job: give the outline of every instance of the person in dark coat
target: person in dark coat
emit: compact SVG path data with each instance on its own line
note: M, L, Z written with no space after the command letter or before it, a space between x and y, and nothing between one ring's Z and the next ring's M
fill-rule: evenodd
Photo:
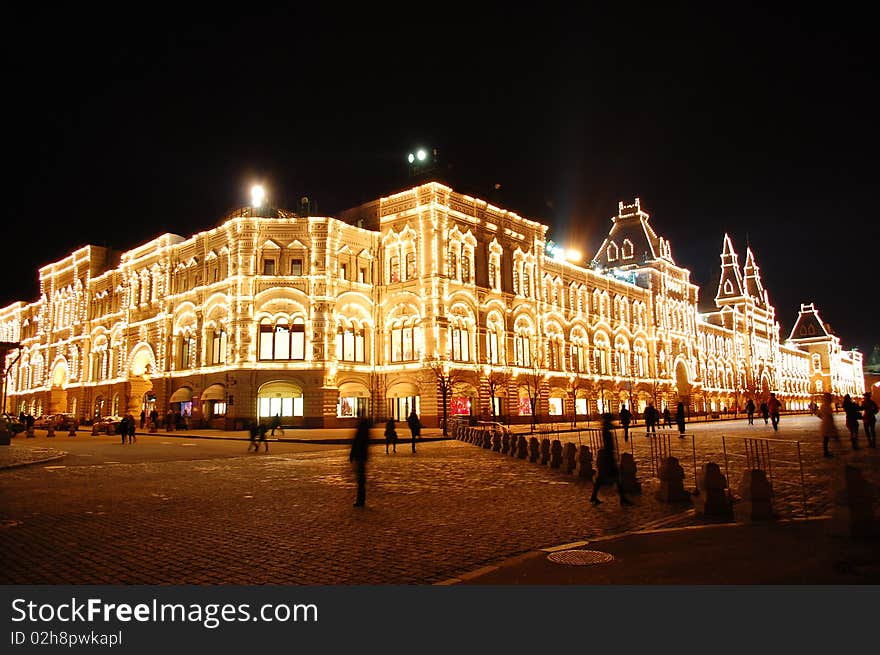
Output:
M283 436L284 432L281 419L280 414L277 414L272 420L272 426L271 435L274 436L275 434L275 430L278 428Z
M644 417L646 428L646 437L650 434L656 434L656 427L659 420L659 414L656 408L654 407L652 402L649 401L644 413Z
M769 407L767 401L762 401L760 408L763 420L767 426L769 417Z
M867 441L870 448L876 448L876 416L878 412L878 408L877 403L871 398L871 392L865 392L862 404L862 418Z
M753 420L756 407L752 399L749 398L746 405L746 410L748 418L748 424L753 426Z
M623 427L624 431L624 436L626 442L629 438L629 428L632 418L632 414L625 405L621 409L619 414L621 426Z
M676 415L676 422L678 427L679 433L680 438L683 438L685 434L685 427L686 423L685 408L683 402L679 402L677 406Z
M411 436L412 452L416 452L416 441L420 436L421 424L419 418L414 409L413 409L407 419L407 423L411 432Z
M612 483L617 485L621 505L629 505L634 504L625 497L619 478L619 471L616 460L614 439L612 429L612 416L609 412L602 415L602 429L603 447L599 450L597 458L597 471L593 486L590 502L597 506L602 502L598 497L598 491L602 485Z
M359 420L352 443L349 460L353 465L357 486L357 494L354 507L361 507L365 506L366 483L366 468L369 452L369 436L370 424L367 419L363 418Z
M264 422L259 425L258 431L259 443L262 443L264 446L265 452L268 452L268 446L267 435L268 427ZM257 450L260 448L258 443Z
M667 404L663 411L664 428L671 427L672 425L672 421L670 409Z
M143 430L144 428L145 423L146 419L146 411L142 410L140 414L140 429Z
M781 403L776 397L775 393L771 393L768 403L768 411L770 415L770 418L774 431L778 431L778 426L780 418L780 412L782 407Z
M248 452L258 452L258 445L257 438L259 433L259 429L257 424L255 421L251 421L249 427L250 443L248 448Z
M396 453L397 434L395 426L395 421L393 417L387 420L384 434L385 438L386 455L389 453L389 445L393 447L393 452Z
M843 401L843 408L845 415L845 423L850 435L851 443L854 450L858 449L858 432L861 415L861 407L853 400L849 394L846 394Z

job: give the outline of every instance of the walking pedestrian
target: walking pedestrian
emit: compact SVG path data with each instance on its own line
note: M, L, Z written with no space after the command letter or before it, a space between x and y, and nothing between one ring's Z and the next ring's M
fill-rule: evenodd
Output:
M644 417L646 428L646 437L650 434L656 435L656 427L659 420L659 415L658 410L654 407L652 402L649 401L644 413Z
M878 412L878 405L872 398L870 392L865 392L862 404L862 416L868 447L872 448L876 448L876 434L875 430L876 422L876 416Z
M366 485L366 468L369 452L369 436L370 424L367 419L363 418L359 420L352 443L349 460L353 465L357 487L357 494L354 507L361 507L365 506Z
M663 411L664 428L672 428L672 421L670 409L667 404Z
M249 429L250 443L248 447L248 452L258 452L258 444L257 440L259 429L256 421L250 421Z
M411 432L411 438L412 452L416 453L416 441L420 438L421 424L419 418L414 409L413 409L407 419L408 426Z
M749 398L746 405L746 409L748 418L748 424L753 425L754 414L756 409L754 401L750 398Z
M775 393L771 393L768 403L768 411L770 415L770 418L774 431L778 431L778 426L780 418L781 403L776 397Z
M116 428L121 438L121 444L124 445L126 444L128 428L127 423L127 417L123 417L116 426Z
M676 422L678 427L679 433L680 438L684 438L685 432L685 426L686 422L685 415L685 408L683 402L679 402L677 406L676 415Z
M849 394L845 394L843 402L843 407L845 415L845 423L849 433L853 450L858 450L858 430L861 417L861 407L853 400Z
M821 423L821 432L823 440L823 453L824 457L834 457L829 448L829 443L830 439L839 440L837 427L834 421L834 412L831 402L832 398L831 393L825 392L822 398L822 402L817 413Z
M260 424L258 430L259 443L264 444L264 451L268 453L268 444L267 435L268 427L264 422ZM259 449L259 445L258 443L257 452Z
M625 441L628 441L629 437L629 428L632 418L632 414L626 406L624 405L621 409L619 414L621 426L623 427Z
M127 416L128 428L128 443L131 444L136 441L136 425L134 417L130 412Z
M763 419L766 425L768 424L769 414L769 407L767 401L762 401L760 408Z
M146 419L146 413L145 409L141 411L140 416L140 429L143 430L144 428L145 423Z
M602 430L603 446L599 451L597 457L597 471L593 486L590 502L597 506L602 502L598 497L598 490L605 484L616 484L621 505L630 505L634 503L625 497L619 477L619 471L616 460L614 439L612 429L612 415L605 412L602 416Z
M272 425L271 436L275 436L275 430L278 428L283 436L284 432L282 425L281 418L279 412L272 420Z
M393 449L392 453L396 453L397 435L394 418L392 417L387 420L384 434L385 438L385 442L386 454L389 454L389 444Z

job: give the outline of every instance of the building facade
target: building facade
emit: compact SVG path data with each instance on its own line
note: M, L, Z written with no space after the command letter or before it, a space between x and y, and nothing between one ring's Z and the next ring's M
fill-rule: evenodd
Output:
M559 419L617 410L625 403L640 414L649 401L660 407L683 400L692 412L719 412L776 393L787 409L805 409L816 392L861 394L864 390L861 353L844 351L813 305L804 305L789 338L783 339L751 249L741 270L730 237L723 237L720 281L712 312L699 311L699 289L673 258L669 242L656 234L639 201L620 205L607 237L587 267L548 252L548 226L432 182L324 218L282 210L248 207L230 214L218 226L186 238L168 233L124 253L90 245L38 270L41 297L32 302L16 302L0 310L0 340L21 344L7 359L6 410L34 414L70 413L86 421L100 416L175 411L191 417L191 424L238 429L252 420L280 416L289 427L349 426L360 416L403 418L414 409L426 425L435 425L446 412L522 423L535 414Z

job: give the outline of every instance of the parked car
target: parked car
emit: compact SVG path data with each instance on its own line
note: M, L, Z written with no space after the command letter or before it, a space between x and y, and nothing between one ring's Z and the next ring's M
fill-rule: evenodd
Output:
M25 431L26 427L22 424L17 416L10 414L3 414L0 419L5 425L5 429L9 431L11 435L15 436L17 434Z
M49 426L50 422L56 430L68 430L73 422L74 418L73 414L54 414L52 415L45 415L35 420L34 427L36 428L45 429Z

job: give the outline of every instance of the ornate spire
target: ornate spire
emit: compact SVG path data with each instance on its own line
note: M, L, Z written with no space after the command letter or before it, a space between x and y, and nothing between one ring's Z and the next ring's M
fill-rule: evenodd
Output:
M721 275L718 290L715 298L716 304L719 307L731 300L736 299L741 299L743 296L743 284L738 262L738 256L734 250L729 235L725 233L723 244L723 251L721 255Z
M759 269L754 260L754 255L750 248L751 247L747 247L746 258L744 268L745 290L746 294L754 298L757 304L761 305L766 304L765 292L760 279Z

